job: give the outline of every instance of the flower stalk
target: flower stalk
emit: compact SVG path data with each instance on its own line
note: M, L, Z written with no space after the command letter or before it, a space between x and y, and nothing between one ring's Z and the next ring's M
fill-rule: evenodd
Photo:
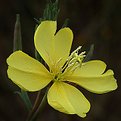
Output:
M41 117L41 112L42 112L44 108L47 103L47 95L48 89L47 87L47 91L46 91L44 96L43 97L41 102L38 106L38 107L33 114L33 116L32 114L30 120L26 120L29 121L36 121L39 117L40 115ZM38 100L39 100L39 99L38 98Z

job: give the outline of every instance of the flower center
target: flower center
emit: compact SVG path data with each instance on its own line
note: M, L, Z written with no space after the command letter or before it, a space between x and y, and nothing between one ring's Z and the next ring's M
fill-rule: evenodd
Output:
M84 59L85 55L85 51L79 54L79 49L80 51L81 47L80 45L76 50L74 50L68 58L65 64L61 69L59 73L55 74L54 77L53 81L59 81L64 80L64 75L68 73L69 71L69 73L72 72L70 73L75 72L73 71L79 67L81 67L83 59Z
M63 78L62 73L59 73L55 75L53 81L59 81L63 80Z

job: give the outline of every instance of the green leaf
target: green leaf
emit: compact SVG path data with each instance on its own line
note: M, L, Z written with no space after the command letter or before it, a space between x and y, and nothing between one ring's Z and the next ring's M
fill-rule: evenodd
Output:
M28 111L32 109L32 105L30 100L26 91L22 90L20 91L22 92L16 91L15 93L19 95L25 104L28 110Z
M56 21L58 17L58 15L60 11L60 9L58 7L58 0L57 0L54 2L53 2L50 0L47 2L49 3L47 3L43 13L43 15L40 19L39 17L39 20L35 19L35 20L37 23L38 24L39 24L43 21L47 20L51 20Z
M61 27L63 28L68 26L69 21L68 17L64 22L63 26Z
M87 61L91 60L92 56L93 56L94 48L94 44L91 44L90 48L86 56L83 61L83 62L87 62Z
M22 41L21 30L20 19L20 15L18 14L16 14L16 21L14 30L14 34L13 47L13 52L18 50L22 50Z

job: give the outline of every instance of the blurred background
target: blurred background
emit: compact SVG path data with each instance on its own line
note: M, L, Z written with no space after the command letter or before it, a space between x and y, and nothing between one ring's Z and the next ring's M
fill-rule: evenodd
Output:
M118 83L118 90L114 91L107 94L99 95L91 93L82 89L81 90L90 102L92 107L86 118L82 119L75 115L66 115L62 113L58 112L53 109L48 105L44 109L40 117L40 121L121 121L121 86L120 88L121 80L121 0L59 0L60 13L58 19L58 26L60 29L66 18L69 18L69 27L73 30L74 34L74 40L72 50L76 49L79 45L83 45L83 49L88 51L91 44L95 44L94 53L92 59L99 59L105 61L109 68L113 69L115 73L115 77ZM10 81L7 76L6 72L7 68L6 59L12 52L13 48L13 37L16 15L18 12L21 16L21 23L23 46L23 51L34 57L34 48L33 39L36 22L33 18L38 18L42 16L46 4L46 0L0 0L0 121L25 121L28 112L20 98L17 94L13 92L20 89ZM33 102L37 93L31 93L33 94L29 94Z

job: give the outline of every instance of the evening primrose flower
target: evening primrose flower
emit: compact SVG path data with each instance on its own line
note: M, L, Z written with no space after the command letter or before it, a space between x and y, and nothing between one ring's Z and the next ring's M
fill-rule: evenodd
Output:
M17 51L13 53L9 56L7 60L8 68L7 72L10 79L21 88L27 91L38 91L45 87L52 81L53 83L48 92L47 97L48 103L55 109L61 112L69 114L76 114L81 117L85 117L90 108L90 103L80 91L72 85L70 84L74 83L94 93L102 94L116 89L117 88L117 84L115 79L113 75L114 75L113 71L109 70L105 71L106 67L105 63L99 60L94 60L87 62L83 63L83 60L85 56L85 52L83 52L79 54L80 46L74 51L70 54L71 44L72 46L73 35L72 31L68 28L65 28L67 27L61 29L56 33L57 22L55 21L43 21L38 27L35 33L34 37L34 41L35 47L41 56L48 66L48 70L43 64L21 51ZM70 82L72 83L67 83Z

